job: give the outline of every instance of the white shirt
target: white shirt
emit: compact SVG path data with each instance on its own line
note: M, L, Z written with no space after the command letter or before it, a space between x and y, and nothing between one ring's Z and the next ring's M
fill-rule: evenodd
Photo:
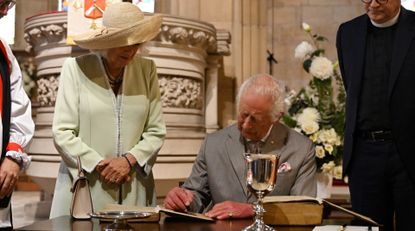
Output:
M12 67L11 68L10 82L11 94L11 110L10 133L10 137L9 142L18 143L22 148L28 145L32 138L34 133L34 123L32 119L31 112L31 104L30 100L27 95L24 91L21 71L17 61L10 48L4 40L1 37L0 39L2 43L6 49L7 55ZM10 216L10 203L8 208L0 209L0 227L11 227ZM3 127L1 123L1 115L0 118L0 148L4 145L8 144L2 144L2 133Z

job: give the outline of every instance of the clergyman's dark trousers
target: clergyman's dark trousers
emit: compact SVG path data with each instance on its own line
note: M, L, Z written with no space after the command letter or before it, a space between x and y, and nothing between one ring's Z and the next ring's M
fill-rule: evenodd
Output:
M415 222L415 180L410 178L403 164L396 147L395 142L391 141L369 141L357 138L350 167L348 172L352 206L353 210L367 216L384 225L383 231L393 230L394 224L393 219L395 213L396 219L396 231L413 231Z

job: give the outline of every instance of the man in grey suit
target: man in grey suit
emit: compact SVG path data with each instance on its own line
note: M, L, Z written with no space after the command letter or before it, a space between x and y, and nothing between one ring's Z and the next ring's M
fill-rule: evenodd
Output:
M257 199L248 190L246 184L246 169L244 157L244 152L252 151L250 143L256 142L255 147L261 149L261 153L270 154L280 154L280 159L276 187L269 195L301 195L316 196L316 185L315 176L316 168L314 147L311 141L306 137L278 122L284 111L284 89L274 77L262 74L250 78L243 83L239 91L237 99L238 113L238 119L237 123L207 136L196 159L190 176L181 187L174 188L168 193L164 202L165 207L173 210L182 211L206 212L207 216L218 219L241 218L252 217L254 213L251 203Z

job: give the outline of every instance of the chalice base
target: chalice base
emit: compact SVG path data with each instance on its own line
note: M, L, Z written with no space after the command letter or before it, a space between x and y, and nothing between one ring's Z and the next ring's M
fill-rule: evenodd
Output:
M245 231L275 231L277 230L269 226L262 222L263 223L259 222L257 222L253 223L253 224L249 226L242 230Z

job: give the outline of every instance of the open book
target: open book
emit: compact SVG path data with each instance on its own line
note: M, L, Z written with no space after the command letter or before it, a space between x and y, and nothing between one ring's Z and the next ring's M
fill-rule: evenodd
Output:
M264 198L264 208L266 211L264 214L264 219L265 223L275 225L298 225L302 226L307 225L321 225L323 218L323 207L322 202L312 197L292 196L269 196Z
M351 215L364 221L372 225L379 226L381 225L368 217L355 212L351 210L347 209L323 199L306 196L269 196L264 198L264 207L266 208L268 204L274 204L274 205L278 204L282 205L284 203L290 203L290 207L297 206L298 211L303 211L307 209L311 211L312 209L315 213L319 213L320 210L318 208L311 205L310 204L329 206L336 209ZM309 207L303 207L307 205ZM322 209L321 212L322 214Z

